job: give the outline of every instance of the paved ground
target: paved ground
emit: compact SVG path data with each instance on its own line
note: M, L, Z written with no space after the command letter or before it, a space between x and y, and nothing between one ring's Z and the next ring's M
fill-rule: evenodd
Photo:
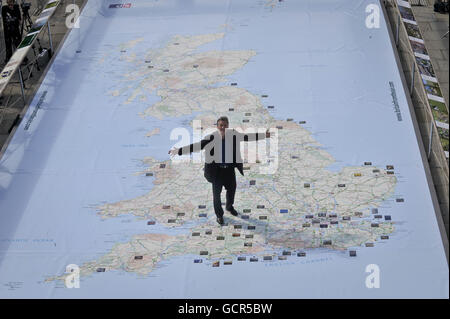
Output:
M12 80L13 83L8 85L0 99L0 151L9 137L9 132L16 118L24 109L24 103L21 97L21 91L17 73ZM65 24L66 18L66 5L74 3L82 7L86 0L61 0L59 5L54 14L50 20L50 25L54 50L57 51L62 40L68 30ZM34 68L22 67L25 79L31 74L27 70L33 71L30 78L25 83L26 88L25 93L26 103L29 103L33 97L43 77L42 76L48 64L42 63L39 71ZM0 24L0 70L4 68L5 48L3 30L3 20ZM36 20L38 16L34 14L38 8L42 8L42 4L47 2L47 0L25 0L32 4L29 14L32 21ZM49 39L46 31L43 31L39 37L42 48L49 48ZM34 55L30 52L28 56L30 62L34 60ZM39 45L35 41L35 49L37 53ZM15 1L20 4L22 0ZM2 0L4 5L7 0Z

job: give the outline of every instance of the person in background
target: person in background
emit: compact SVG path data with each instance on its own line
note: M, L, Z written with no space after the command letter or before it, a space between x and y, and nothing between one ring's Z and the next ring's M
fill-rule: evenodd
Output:
M4 32L6 51L5 60L5 64L7 64L13 53L13 45L16 49L21 41L20 27L22 19L20 9L18 4L15 4L15 0L7 0L7 5L2 7L2 15Z

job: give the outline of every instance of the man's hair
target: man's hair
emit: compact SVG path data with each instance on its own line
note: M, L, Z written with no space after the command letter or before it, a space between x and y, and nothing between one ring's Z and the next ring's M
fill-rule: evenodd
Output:
M222 116L217 120L216 125L217 125L219 121L223 121L227 123L228 125L229 123L229 121L227 117L226 116Z

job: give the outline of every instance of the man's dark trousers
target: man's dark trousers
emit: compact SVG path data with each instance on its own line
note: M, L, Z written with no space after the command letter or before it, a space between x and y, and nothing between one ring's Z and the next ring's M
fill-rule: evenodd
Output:
M221 203L221 192L223 186L227 190L226 195L226 209L230 211L233 206L236 189L236 177L234 167L229 166L226 168L218 168L217 176L214 179L212 183L214 207L215 213L217 217L223 217L224 213Z

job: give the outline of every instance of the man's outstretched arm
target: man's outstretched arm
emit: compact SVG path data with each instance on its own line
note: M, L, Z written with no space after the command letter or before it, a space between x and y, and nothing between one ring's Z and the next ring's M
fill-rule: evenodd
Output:
M211 134L210 136L203 139L199 142L188 145L181 148L174 148L168 151L171 156L180 155L178 156L189 154L193 152L197 152L201 150L209 143L213 140L213 136Z

